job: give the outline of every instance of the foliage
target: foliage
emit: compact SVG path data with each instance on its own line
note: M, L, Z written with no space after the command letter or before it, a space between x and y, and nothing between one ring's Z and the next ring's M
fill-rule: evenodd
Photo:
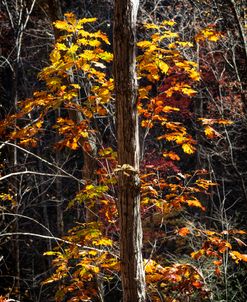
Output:
M205 211L205 206L199 198L202 194L210 194L210 188L218 184L204 178L205 170L186 173L182 173L178 164L184 153L188 156L193 155L196 149L196 142L183 123L184 113L188 115L191 97L196 96L196 85L200 79L197 63L185 59L182 50L194 47L191 42L181 41L178 34L171 29L175 22L165 21L160 24L144 24L148 38L137 43L140 53L137 57L139 82L138 109L144 134L144 140L151 139L161 148L153 148L156 156L150 160L151 147L146 147L140 173L141 183L141 208L143 216L145 265L147 289L150 301L182 301L189 296L192 301L197 299L206 300L210 294L204 275L196 265L205 258L209 259L217 277L221 274L221 266L225 255L229 254L236 263L247 261L247 256L236 250L230 240L241 247L246 245L238 236L245 235L245 231L235 229L221 232L200 229L192 224L186 224L187 211L192 211L198 215L199 211ZM109 41L106 35L100 31L87 30L88 26L95 18L77 20L72 13L66 13L64 21L58 21L54 24L61 33L50 55L50 65L44 68L38 77L46 84L46 90L35 92L33 98L19 103L19 111L3 121L0 128L9 140L16 140L22 145L35 147L39 140L39 134L45 131L44 126L51 111L62 110L63 115L57 118L52 128L58 132L59 138L55 145L56 149L68 148L74 150L82 149L86 152L90 152L90 136L96 136L100 146L97 155L98 168L96 172L97 180L92 183L87 183L68 204L68 210L79 204L89 211L96 212L97 221L81 223L69 230L62 246L44 254L55 257L53 263L54 273L42 284L57 283L56 301L78 301L97 300L101 292L100 284L113 283L119 275L118 219L116 193L116 171L124 167L118 167L114 146L105 146L97 122L104 117L114 124L114 80L109 76L113 57L109 49ZM179 243L192 258L181 258L179 263L174 263L167 257L166 238L173 239L172 249L178 249ZM220 135L211 125L228 125L230 121L223 119L205 119L199 119L204 127L205 135L210 139L216 138ZM210 28L201 31L196 37L197 42L208 40L214 42L221 37ZM202 244L198 249L192 251L186 245L192 236ZM81 114L81 120L76 122L72 115L75 111ZM22 120L29 115L36 117L26 124ZM183 103L187 103L187 108L183 108ZM159 250L154 248L159 244Z

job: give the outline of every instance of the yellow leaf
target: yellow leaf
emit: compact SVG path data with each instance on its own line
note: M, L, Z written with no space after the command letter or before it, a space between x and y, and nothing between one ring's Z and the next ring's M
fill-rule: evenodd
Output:
M172 20L164 20L162 23L162 25L165 25L172 26L176 24L176 22Z
M50 59L53 64L60 60L61 57L60 52L58 49L54 49L51 53L50 55Z
M197 92L197 91L191 88L184 87L181 89L183 94L190 96L194 96Z
M240 263L238 262L241 261L247 262L247 254L242 254L237 251L233 251L231 252L230 253L230 254L233 260L235 260L236 263Z
M105 52L107 51L103 52L99 54L98 55L99 58L107 62L109 62L113 60L113 54L109 52Z
M180 109L175 107L168 106L164 106L162 110L163 112L167 113L173 111L180 111Z
M107 44L110 45L110 43L108 38L106 34L101 32L102 31L99 31L95 33L92 35L96 38L99 38Z
M73 150L75 150L79 148L78 142L77 138L73 138L72 140L68 140L65 142L65 146Z
M149 23L145 23L144 26L146 29L159 29L159 26L155 24Z
M202 29L195 37L196 42L208 40L208 41L215 42L219 40L222 36L222 34L221 33L217 31L213 28L207 27L209 28Z
M142 121L141 122L141 126L145 128L153 128L153 122L150 120L144 120Z
M188 154L193 154L195 152L196 148L194 146L189 143L184 143L182 146L184 152Z
M88 190L86 191L94 189L96 187L94 185L90 184L91 185L87 185L85 188L85 190Z
M101 44L101 42L97 40L90 40L88 44L93 47L99 47Z
M62 255L61 252L49 251L45 252L42 254L44 255L50 256L53 255L51 256L56 255L57 256Z
M96 241L91 242L96 245L111 246L112 246L113 243L111 239L105 238L103 238Z
M193 47L194 46L193 43L189 42L182 41L178 41L175 43L183 47Z
M148 98L149 91L150 91L152 87L150 84L149 86L143 87L138 89L138 92L139 96L141 99Z
M40 128L42 127L43 121L41 120L37 122L35 123L37 124L35 124L37 128L41 129Z
M152 42L148 41L141 41L137 43L137 46L141 48L147 48L151 46L152 44Z
M71 86L77 89L80 89L80 85L78 84L70 84Z
M32 138L27 138L29 139L22 139L20 140L20 144L24 146L29 146L36 147L37 145L37 140Z
M66 30L68 27L68 25L66 21L63 21L59 20L55 22L54 23L54 24L57 29Z
M164 74L165 74L167 73L169 69L169 65L165 63L165 62L161 60L157 60L156 63L157 65Z
M67 46L65 44L61 43L57 43L56 46L56 47L58 50L62 50L66 51L67 50Z
M87 23L91 23L96 21L98 19L96 18L83 18L84 19L80 19L78 22L78 24L79 26L84 24Z
M190 78L195 81L199 81L200 79L200 74L197 70L193 69L192 68L189 72L188 70Z
M178 33L176 33L169 31L165 31L164 34L161 35L158 40L160 41L164 39L177 38L179 37Z
M216 232L208 230L205 230L204 233L209 236L212 236L216 234Z
M73 54L78 50L79 46L77 45L72 43L69 49L67 50L72 54Z
M205 135L209 138L212 139L220 136L220 134L210 126L207 125L204 130Z
M96 53L92 50L84 50L80 55L79 53L79 57L80 57L88 61L94 61L97 57Z
M88 45L89 43L89 41L85 38L80 38L82 39L78 39L77 42L83 45Z
M77 133L84 138L88 138L88 132L86 131L82 131L82 130Z

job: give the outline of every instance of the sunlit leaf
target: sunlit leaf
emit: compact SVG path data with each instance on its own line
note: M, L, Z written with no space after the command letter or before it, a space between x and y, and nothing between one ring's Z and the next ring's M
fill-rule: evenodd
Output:
M247 262L247 254L241 254L241 253L237 251L234 251L230 252L230 254L233 260L235 260L236 263L240 263L238 262L241 261Z
M195 146L191 145L193 144L188 143L184 143L182 146L184 152L188 154L193 154L196 150Z
M210 126L207 125L204 130L205 135L209 138L212 139L220 136L220 134L214 129Z
M177 234L183 237L186 237L189 233L190 235L190 230L188 228L184 227L182 228L180 228L177 232Z
M163 155L164 157L168 157L173 160L177 160L176 161L180 160L180 157L175 153L171 151L169 152L164 152Z

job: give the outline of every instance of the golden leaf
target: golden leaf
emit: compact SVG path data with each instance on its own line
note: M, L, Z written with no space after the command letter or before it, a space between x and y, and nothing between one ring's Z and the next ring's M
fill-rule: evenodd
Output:
M93 47L98 47L102 44L101 43L100 41L95 39L96 40L90 40L88 44Z
M205 211L205 207L203 206L202 205L200 201L196 198L192 198L194 199L188 199L184 201L186 203L190 206L198 207L202 209L204 211Z
M153 128L153 122L150 120L144 120L142 121L141 122L141 126L145 128Z
M78 50L79 46L75 44L72 43L69 49L68 48L68 53L69 51L72 55L73 54Z
M193 89L188 87L189 88L186 87L184 87L181 89L183 94L190 96L194 96L197 92L197 91Z
M59 50L55 48L51 53L50 55L50 59L53 64L60 60L61 57L60 52Z
M152 44L152 42L148 41L141 41L137 43L137 46L141 48L147 48L151 46Z
M189 72L188 70L190 78L195 81L199 81L200 79L200 74L197 70L193 69L192 68Z
M70 84L71 86L77 89L80 89L80 85L75 83L76 84Z
M165 63L165 62L161 60L157 60L156 63L157 65L164 74L165 74L167 73L169 69L169 65Z
M87 23L91 23L96 21L98 19L94 17L95 18L84 18L79 20L78 23L79 26L84 24Z
M164 106L162 109L163 112L168 113L172 111L180 111L180 109L175 107L168 106Z
M192 144L188 143L184 143L182 146L183 151L188 154L192 154L194 153L196 149Z
M219 133L210 126L207 125L204 130L205 135L209 138L212 139L220 136L220 133Z
M99 54L98 55L99 58L107 62L109 62L113 60L113 54L109 52L105 51Z
M59 20L54 23L54 24L57 29L66 30L68 27L68 23L65 21L63 21Z
M57 49L60 50L66 51L67 50L67 46L65 44L61 43L57 43L56 46Z
M219 32L217 31L213 28L207 27L209 28L202 29L195 37L196 42L198 42L207 40L213 42L217 42L223 35Z
M165 25L172 26L176 24L176 22L172 20L165 20L160 24Z
M38 120L40 121L36 122L36 124L35 124L37 128L41 129L40 128L42 127L43 121L42 120Z
M240 263L238 262L241 261L247 262L247 254L242 254L237 251L233 251L231 252L230 253L230 254L233 260L235 260L236 263Z
M159 29L159 26L151 23L145 23L144 26L146 29Z

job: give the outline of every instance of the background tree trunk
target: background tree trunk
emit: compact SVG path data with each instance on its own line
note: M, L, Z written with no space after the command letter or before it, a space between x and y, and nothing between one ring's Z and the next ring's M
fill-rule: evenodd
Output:
M137 100L137 88L135 48L136 38L136 30L135 28L139 1L135 0L116 0L114 11L114 70L116 101L116 118L118 149L118 162L121 167L118 174L118 187L119 191L118 200L118 204L120 220L120 233L121 237L120 242L121 272L121 276L124 302L145 301L145 278L142 257L142 230L140 212L140 181L138 173L139 169L139 138L137 108L136 104Z

